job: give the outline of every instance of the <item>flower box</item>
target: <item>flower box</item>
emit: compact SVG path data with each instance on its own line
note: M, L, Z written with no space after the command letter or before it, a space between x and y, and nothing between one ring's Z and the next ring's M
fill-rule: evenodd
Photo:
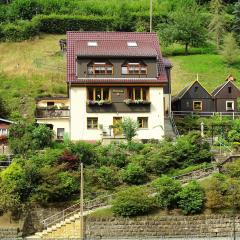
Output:
M124 102L128 105L147 105L151 104L151 102L147 100L139 100L125 99Z
M113 103L109 100L102 100L96 101L92 100L88 100L87 103L89 105L96 105L100 106L105 105L109 105Z

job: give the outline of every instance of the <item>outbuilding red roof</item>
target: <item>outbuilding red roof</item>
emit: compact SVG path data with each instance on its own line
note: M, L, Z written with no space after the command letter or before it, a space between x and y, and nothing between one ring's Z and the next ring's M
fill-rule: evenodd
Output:
M156 33L147 33L125 32L73 32L71 31L67 33L67 81L74 83L81 83L101 81L106 82L117 80L119 82L130 82L134 81L147 82L163 83L167 82L167 79L164 62L161 53L158 38ZM105 78L99 78L98 80L94 78L78 79L76 75L76 57L151 57L156 58L156 65L158 74L155 79L135 79L123 78L119 79ZM98 46L88 46L88 42L96 42ZM128 42L136 42L138 46L128 46Z

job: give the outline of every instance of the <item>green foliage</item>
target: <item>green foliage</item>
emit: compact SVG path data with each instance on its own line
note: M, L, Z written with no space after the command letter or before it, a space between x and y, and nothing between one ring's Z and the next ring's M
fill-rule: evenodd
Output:
M226 20L224 14L225 16L225 9L222 0L211 0L210 5L212 16L209 25L209 30L212 34L212 36L216 43L217 48L219 49L220 44L222 40L222 37L226 30Z
M195 181L192 181L182 188L178 195L179 199L179 203L178 201L179 206L183 213L187 215L192 214L200 213L203 209L204 205L204 192L200 185Z
M37 125L29 123L23 121L19 121L11 125L10 129L9 130L9 141L10 147L13 153L26 155L29 151L34 150L38 150L42 149L51 145L53 140L53 132L51 129L44 125Z
M34 22L24 21L19 21L16 23L8 23L4 25L1 26L0 32L0 39L2 39L4 41L20 41L24 40L29 39L35 36L39 33L38 25Z
M228 176L232 178L240 178L240 160L236 160L236 161L228 163L224 165L224 173Z
M143 168L139 165L135 163L129 163L125 170L123 171L122 176L123 181L130 184L142 184L146 182L148 178L145 169Z
M119 184L118 174L117 173L116 168L104 166L101 166L97 171L98 182L101 184L99 185L105 189L112 189Z
M158 27L159 31L159 35L163 42L167 43L171 43L178 42L185 45L185 54L188 54L188 45L198 46L206 42L206 29L204 25L205 21L202 11L198 4L194 1L180 1L178 7L172 12L169 15L170 20L165 23L159 25Z
M237 119L233 121L232 124L232 128L228 133L228 140L231 142L240 142L240 120L238 119Z
M224 38L222 48L221 53L226 63L230 65L234 65L233 64L238 62L239 58L240 50L237 43L235 38L233 34L234 33L227 33Z
M128 217L142 215L147 213L151 210L153 206L153 202L151 198L149 197L147 193L143 188L135 187L131 187L124 191L118 193L117 197L114 200L112 209L114 214L125 217Z
M133 137L137 135L138 126L138 122L135 121L129 117L127 118L125 118L121 121L120 126L121 130L122 128L123 133L125 136L128 142L131 142L133 138Z
M211 179L210 178L207 182L204 187L206 199L206 207L207 207L213 210L217 210L226 207L226 198L225 198L227 191L228 186L227 185L225 176L220 174L216 174L218 175L214 175Z
M0 118L5 118L6 119L9 115L9 111L6 103L0 96Z
M104 17L92 16L80 16L64 15L60 15L52 14L50 15L39 15L33 18L33 22L36 22L39 27L40 31L48 33L58 33L65 34L67 30L68 31L80 31L78 30L86 31L91 29L91 31L101 31L112 30L112 26L111 25L114 20L112 17L108 17L102 16Z
M87 165L89 165L95 162L97 156L94 150L94 145L92 144L81 141L78 142L74 143L72 143L69 147L70 152L78 158L79 163L79 165L81 161L82 162Z
M180 182L166 176L161 176L163 177L159 178L153 182L153 187L155 188L156 192L157 193L155 197L156 199L157 205L161 208L165 209L169 209L173 208L177 206L178 196L179 191L181 190L181 186Z
M234 13L233 11L234 19L234 23L233 28L234 32L238 35L238 39L239 39L240 33L240 3L239 1L235 4L234 9Z
M97 154L98 152L98 156L97 158L98 162L97 162L99 166L106 165L111 166L111 165L122 168L123 167L127 164L127 157L128 153L125 145L112 143L113 144L111 144L104 146L98 146L96 149Z

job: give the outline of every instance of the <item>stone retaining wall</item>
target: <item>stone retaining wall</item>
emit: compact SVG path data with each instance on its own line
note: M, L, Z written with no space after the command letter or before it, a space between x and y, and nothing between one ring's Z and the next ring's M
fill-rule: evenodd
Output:
M128 237L137 237L141 238L146 237L173 236L179 237L190 236L206 236L210 237L221 236L228 236L232 235L233 229L233 218L229 215L200 215L196 216L171 216L149 217L136 218L132 219L122 218L99 218L87 217L85 227L86 225L86 236L91 239L111 238ZM240 232L240 215L235 217L236 229L237 232Z

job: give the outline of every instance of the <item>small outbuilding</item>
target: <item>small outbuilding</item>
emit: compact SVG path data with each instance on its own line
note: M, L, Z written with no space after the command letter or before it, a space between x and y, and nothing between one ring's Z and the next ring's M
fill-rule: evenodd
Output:
M212 96L214 100L214 107L216 112L234 112L238 111L238 103L237 101L240 96L240 91L236 85L234 83L234 78L232 77L230 78L228 78L227 81L223 84L214 89L212 93Z
M200 81L196 81L184 88L177 96L173 97L172 102L172 111L191 112L210 112L214 111L214 105L213 100L211 94L198 82Z

